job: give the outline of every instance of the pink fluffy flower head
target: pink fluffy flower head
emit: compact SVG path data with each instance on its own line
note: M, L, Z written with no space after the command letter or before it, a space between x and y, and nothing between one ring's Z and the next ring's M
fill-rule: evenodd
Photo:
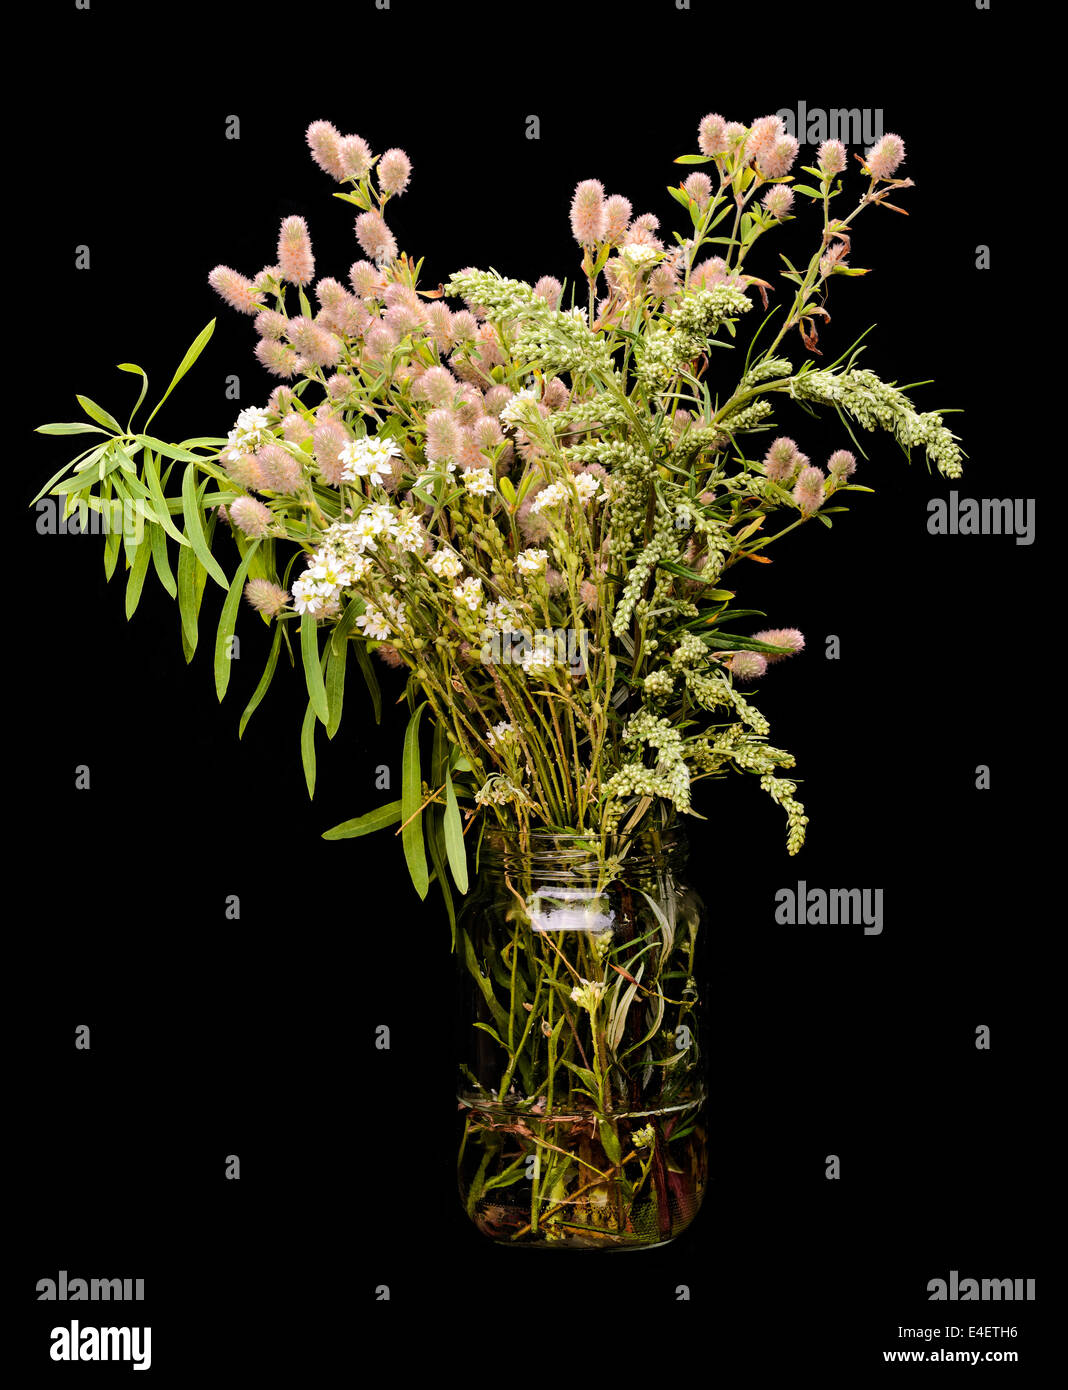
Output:
M632 205L626 197L616 194L607 198L604 203L605 221L604 238L614 244L620 243L625 235L632 215Z
M277 341L284 337L287 325L286 316L272 309L264 309L257 313L255 320L256 333L261 337L272 339Z
M320 366L334 366L341 356L342 345L339 339L320 325L305 316L300 316L289 320L287 327L288 338L294 349L311 363Z
M716 113L709 113L702 118L698 131L698 144L701 153L707 157L714 158L721 156L728 151L730 143L727 125L722 116Z
M324 171L340 182L346 177L345 166L342 157L340 132L329 122L324 120L311 122L307 129L306 139L315 163Z
M432 463L456 461L461 449L461 438L456 419L451 410L438 407L427 416L426 457Z
M261 471L256 457L249 454L244 454L235 459L226 461L224 465L228 477L240 487L250 491L257 490L264 485Z
M733 653L728 659L726 664L735 678L744 681L757 679L765 673L767 668L767 658L764 654L751 651L740 650Z
M372 263L366 260L362 260L353 263L349 270L349 280L355 293L362 299L378 298L385 289L380 272Z
M827 463L827 469L830 476L834 479L836 483L840 483L855 472L856 466L856 457L850 450L841 449L832 453Z
M585 247L591 247L604 240L607 220L604 202L604 189L600 180L591 179L578 182L572 200L570 214L572 232L579 244Z
M702 210L707 204L712 192L712 184L710 178L701 171L694 171L684 182L683 187L689 197L695 201Z
M764 461L766 476L776 482L782 482L792 477L797 467L798 461L801 456L794 440L790 437L780 436L773 441L765 454Z
M795 137L784 134L779 136L760 151L757 162L761 173L768 178L774 179L783 177L788 174L798 156L799 142Z
M208 278L209 285L233 308L240 312L248 314L256 314L264 303L264 294L256 289L252 281L232 268L219 264L210 271Z
M825 176L832 177L844 171L846 167L847 158L845 145L839 139L829 139L820 144L817 153L817 166Z
M817 511L824 499L824 474L819 468L811 465L802 468L797 478L793 493L794 500L804 515L811 515Z
M385 193L395 196L403 194L410 181L412 167L410 159L404 151L398 148L391 148L382 155L378 165L378 179L380 187Z
M368 257L378 265L393 261L397 257L398 249L396 241L381 215L374 211L365 211L356 218L355 228L357 240L361 248Z
M321 476L328 485L336 487L341 483L344 464L339 457L340 451L349 441L349 434L342 422L338 419L328 418L319 423L314 430L313 439L313 455Z
M459 345L476 340L478 331L478 324L474 314L467 310L459 310L452 315L452 329L454 340Z
M550 308L557 309L559 305L563 287L558 279L550 275L539 277L533 288L534 294L548 304Z
M270 374L285 379L295 376L297 369L297 354L283 342L265 337L257 342L254 351L256 358Z
M365 140L357 134L343 136L340 142L340 160L345 178L363 179L370 170L373 157L369 146Z
M767 115L755 121L749 131L745 145L745 155L747 160L759 160L784 134L784 126L781 118L775 115Z
M439 352L448 352L454 345L452 326L452 311L442 300L434 300L427 306L427 322L429 334Z
M290 595L284 588L265 579L252 579L245 585L244 594L247 601L258 613L268 618L276 617L290 603Z
M878 179L887 179L893 176L905 157L905 146L901 137L893 133L887 133L866 153L865 162L870 172Z
M314 276L314 259L307 225L303 217L292 215L282 221L278 242L278 261L282 276L288 282L298 286L310 284Z
M804 650L805 640L801 631L797 629L771 629L758 632L753 634L753 639L773 646L790 648L782 653L762 653L768 663L773 663Z
M433 406L438 407L449 405L459 391L461 385L446 367L436 366L427 369L419 379L413 391L416 399L429 401Z
M282 419L282 430L284 438L289 442L299 445L305 440L312 437L312 429L304 417L298 411L292 411Z
M788 215L794 203L794 193L786 184L778 184L768 189L761 201L766 211L777 220L781 220Z
M298 491L302 482L302 471L300 465L294 457L278 445L267 444L255 455L262 477L262 487L280 494L291 494Z
M270 511L264 504L251 497L239 497L230 506L229 515L232 522L248 537L258 539L265 537L268 533L272 520Z

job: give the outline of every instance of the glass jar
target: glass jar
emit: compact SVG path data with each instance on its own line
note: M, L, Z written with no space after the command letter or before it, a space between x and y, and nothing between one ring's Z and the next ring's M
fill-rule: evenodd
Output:
M580 837L532 831L524 848L516 836L487 832L481 847L477 878L458 918L456 949L459 971L459 1188L467 1213L482 1233L500 1243L548 1248L648 1248L674 1239L696 1216L706 1184L705 1084L699 1021L699 899L678 878L686 858L683 832L672 829L635 838L622 861L600 871L593 843Z

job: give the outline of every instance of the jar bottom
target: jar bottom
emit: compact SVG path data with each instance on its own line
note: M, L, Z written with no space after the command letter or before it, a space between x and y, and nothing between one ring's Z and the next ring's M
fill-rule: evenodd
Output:
M547 1249L647 1249L665 1245L682 1233L697 1215L707 1182L706 1100L702 1099L671 1110L612 1114L608 1119L591 1114L545 1117L496 1105L474 1104L462 1097L465 1108L458 1174L460 1195L468 1215L482 1235L500 1244Z

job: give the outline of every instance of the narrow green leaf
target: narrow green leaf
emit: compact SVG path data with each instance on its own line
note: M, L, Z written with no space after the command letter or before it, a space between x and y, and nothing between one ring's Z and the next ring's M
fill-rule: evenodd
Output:
M148 537L143 536L141 542L136 547L133 563L128 575L125 599L125 608L127 621L131 619L138 605L151 556L151 545Z
M401 798L402 822L406 822L402 831L402 844L411 879L420 898L425 899L430 884L426 861L421 812L417 814L422 802L422 786L418 734L420 721L426 705L425 701L416 707L409 721L405 736L402 757L402 787Z
M208 461L203 457L179 446L170 444L155 437L144 434L137 434L133 438L144 447L149 448L166 457L184 462L201 463Z
M214 317L192 343L175 373L166 391L148 418L146 424L151 422L173 390L195 362L212 336L216 321Z
M183 649L187 663L192 660L198 641L198 622L199 600L197 590L197 572L202 568L192 548L187 546L179 552L177 581L179 609L182 631Z
M381 693L376 674L365 641L359 639L355 643L357 659L371 698L375 720L376 724L381 724L382 704Z
M685 154L676 158L673 162L680 164L691 165L702 165L711 162L711 157L707 157L699 154Z
M508 1030L508 1019L494 993L491 980L482 973L473 945L466 930L461 930L466 966L480 990L499 1031L504 1035Z
M316 719L313 705L309 701L303 723L301 734L301 756L309 797L313 800L316 775L316 759L314 743Z
M395 824L401 820L401 802L396 800L356 818L338 824L322 834L322 838L328 840L340 840L360 837Z
M241 738L252 715L262 701L272 681L277 664L282 634L282 625L276 623L267 662L259 683L241 717L239 724L238 737Z
M148 530L154 568L162 586L172 599L177 598L177 585L170 566L166 543L166 534L160 525L149 525Z
M106 433L108 432L95 426L86 425L81 422L57 422L36 427L35 432L50 435L67 435L83 433Z
M130 413L127 428L127 432L131 430L133 420L145 397L148 387L148 376L140 366L130 363L119 363L116 368L127 373L140 375L142 379L141 391Z
M183 512L185 520L186 536L200 563L208 574L226 591L229 587L229 583L221 567L212 555L206 540L201 517L201 499L198 495L194 463L187 467L183 477L182 490ZM201 489L201 493L207 489L207 479Z
M154 456L150 450L146 450L144 458L144 477L160 524L166 532L182 546L188 549L189 543L172 521L168 501L164 493L158 466Z
M327 659L325 684L330 715L327 730L328 739L332 740L337 732L342 716L348 643L343 643L338 654L328 642L326 649Z
M221 703L225 695L232 670L232 659L229 653L229 643L234 631L245 579L251 558L260 544L256 539L249 547L240 563L223 604L216 635L214 659L214 672L217 697Z
M317 629L317 620L306 610L301 616L300 629L302 659L310 702L319 720L325 725L329 723L329 706L322 671Z
M76 398L87 415L99 425L103 426L114 434L121 434L122 430L117 420L106 411L86 396L76 394Z
M466 894L468 890L468 874L462 824L454 787L450 773L446 768L445 775L446 801L443 820L444 837L449 866L458 891L462 894Z
M601 1144L608 1158L613 1165L619 1165L622 1155L618 1136L610 1120L603 1117L598 1117L598 1125Z
M441 891L450 925L451 941L450 950L455 948L456 924L455 907L446 869L446 850L442 818L431 806L427 813L427 841L435 873L434 876Z

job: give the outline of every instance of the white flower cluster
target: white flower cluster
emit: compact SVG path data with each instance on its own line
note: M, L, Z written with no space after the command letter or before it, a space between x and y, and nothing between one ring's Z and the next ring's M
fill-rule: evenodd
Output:
M547 551L543 549L528 548L520 552L516 558L516 568L521 574L528 575L534 574L544 569L546 565L548 557Z
M641 243L631 243L624 246L619 255L635 269L644 269L656 261L659 257L659 253L655 247Z
M293 606L300 615L307 612L312 616L318 618L331 616L339 610L341 593L356 580L350 565L327 546L323 546L311 556L307 569L292 585ZM369 565L361 556L355 556L356 561Z
M235 462L246 454L253 453L274 437L269 428L267 411L258 407L248 407L239 413L234 428L228 432L228 443L230 447L223 456L226 462Z
M510 398L501 409L498 418L502 424L514 427L522 422L529 408L538 402L537 392L531 388L524 388Z
M605 986L602 982L590 981L580 976L581 984L573 988L570 995L571 1000L592 1013L598 1006L605 992Z
M485 467L467 470L463 476L463 484L467 492L475 496L487 496L495 491L495 486L491 470Z
M530 505L531 514L537 514L548 508L558 506L567 500L567 492L563 483L558 481L549 484L540 490Z
M453 551L443 548L439 548L428 557L426 562L431 571L440 578L450 580L457 578L463 571L463 566L457 555Z
M357 616L355 622L365 636L374 640L383 641L395 635L403 626L405 619L405 612L403 606L389 594L383 594L380 599L381 608L368 605L363 614Z
M552 643L543 639L539 635L533 644L529 644L520 659L520 666L526 672L532 674L541 674L553 668L556 664L556 659Z
M392 473L391 458L400 456L400 450L392 440L369 436L348 442L340 451L339 458L344 465L341 475L343 481L351 483L362 477L368 479L372 485L381 486L384 480L384 475Z
M488 604L485 616L487 623L501 631L514 631L519 617L516 609L508 600L502 599Z
M481 589L482 581L476 577L468 577L461 585L454 587L452 593L457 602L468 608L471 612L477 612L483 601Z
M514 742L516 737L516 731L513 725L507 721L501 721L486 732L486 743L493 748L501 748Z
M584 505L597 495L600 481L596 475L588 473L579 473L573 477L573 482L581 503Z

